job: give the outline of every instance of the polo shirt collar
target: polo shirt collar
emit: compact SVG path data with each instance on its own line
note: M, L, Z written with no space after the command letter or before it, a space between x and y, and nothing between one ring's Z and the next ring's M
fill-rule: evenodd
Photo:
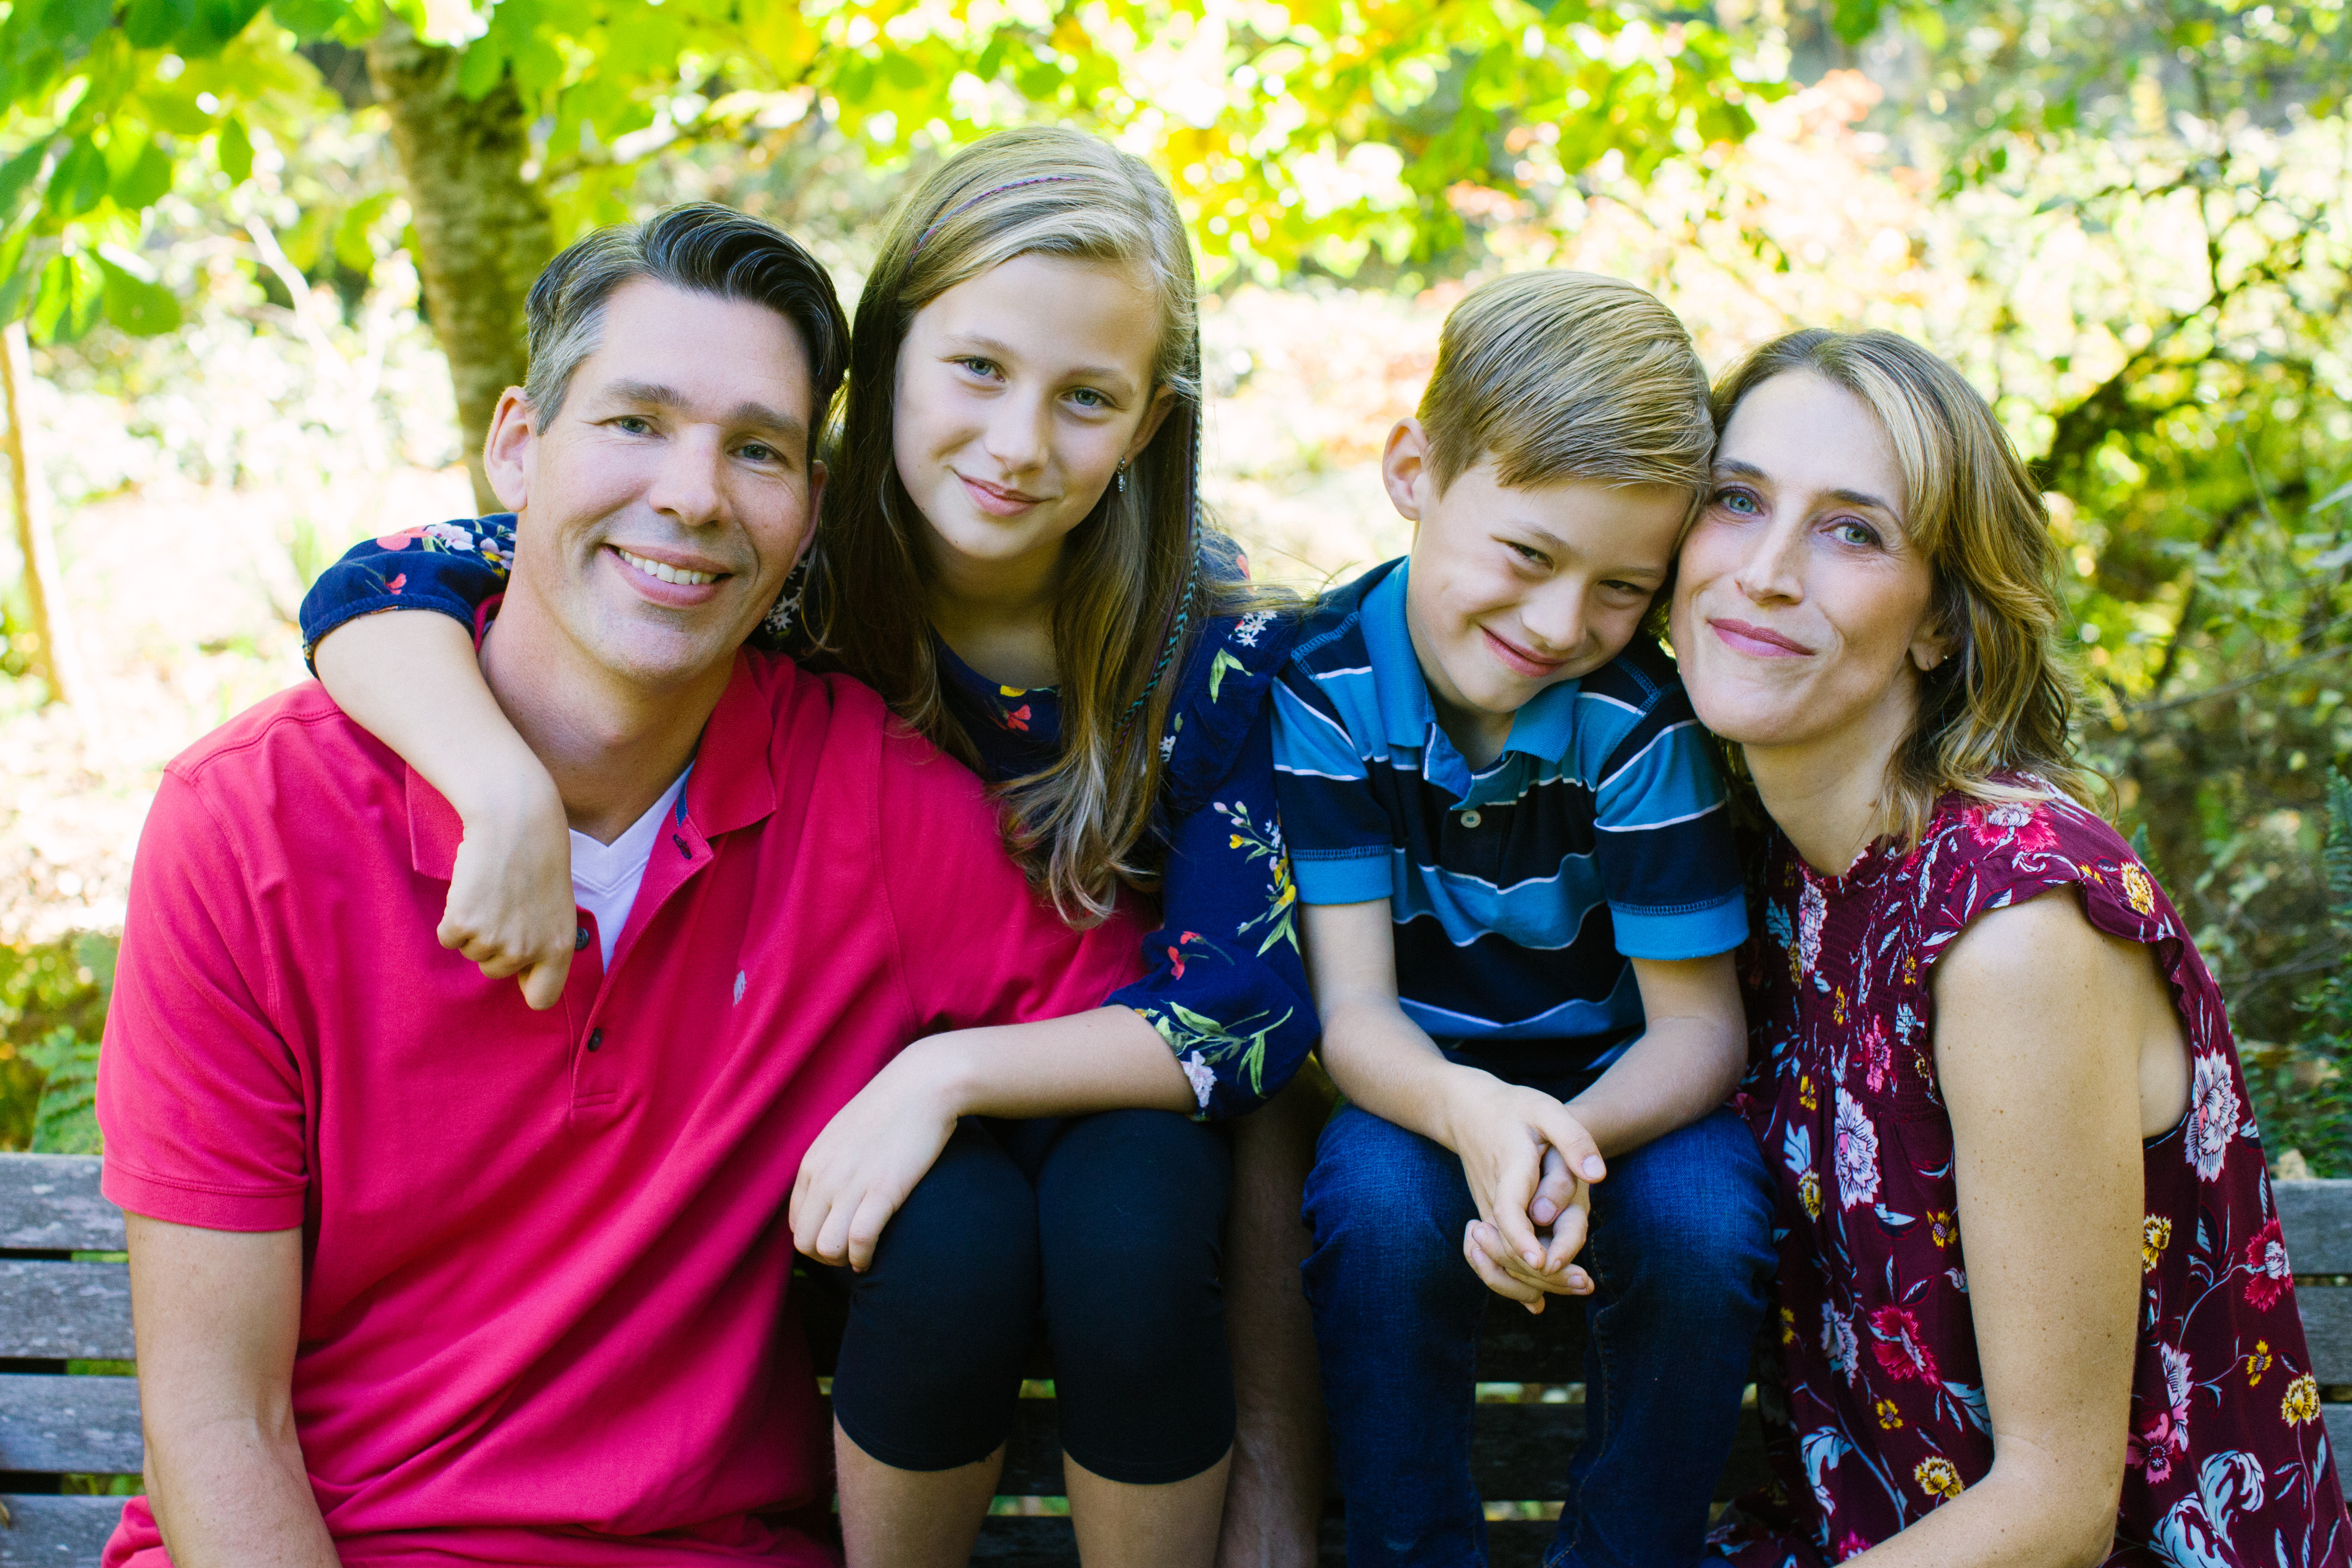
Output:
M1407 559L1368 592L1363 601L1362 627L1385 740L1391 748L1418 750L1423 777L1469 804L1491 795L1516 794L1516 771L1509 765L1514 752L1538 762L1562 759L1570 746L1578 682L1570 679L1546 688L1516 713L1501 753L1483 774L1475 774L1439 723L1411 636L1406 608Z
M737 650L730 677L688 762L686 788L679 792L672 815L677 826L692 825L704 839L760 821L776 809L776 789L772 762L775 716L746 652ZM419 874L450 881L464 827L455 809L411 767L404 779L414 868ZM794 666L779 661L772 678L788 681L805 678Z

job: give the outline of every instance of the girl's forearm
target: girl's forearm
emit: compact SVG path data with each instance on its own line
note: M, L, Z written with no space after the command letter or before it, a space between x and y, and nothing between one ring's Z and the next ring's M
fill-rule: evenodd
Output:
M963 1030L915 1041L894 1064L891 1071L919 1074L954 1113L1020 1118L1082 1114L1112 1109L1146 1108L1192 1113L1198 1103L1190 1082L1166 1041L1140 1015L1127 1008L1108 1007L1082 1014L1031 1023Z
M483 677L472 641L449 616L422 611L383 612L360 617L331 632L315 649L314 663L324 687L349 716L403 758L472 825L497 819L518 823L552 812L560 821L562 804L547 769L509 722Z

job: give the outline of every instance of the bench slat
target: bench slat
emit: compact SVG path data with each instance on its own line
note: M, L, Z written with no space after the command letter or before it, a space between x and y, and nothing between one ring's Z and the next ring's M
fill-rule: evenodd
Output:
M2276 1208L2293 1269L2299 1274L2352 1274L2352 1179L2277 1181L2273 1184Z
M0 1568L92 1568L120 1519L125 1499L110 1497L10 1495L0 1499L11 1514L15 1528L0 1529Z
M2321 1385L2352 1385L2352 1287L2305 1286L2297 1288L2295 1298L2312 1356L2312 1369Z
M100 1161L93 1156L0 1154L0 1250L121 1250L124 1245L124 1224L120 1211L99 1193Z
M137 1380L131 1377L0 1375L0 1472L137 1474L143 1469L143 1450Z
M1580 1302L1556 1301L1541 1314L1530 1314L1516 1305L1498 1300L1489 1302L1484 1320L1477 1362L1479 1381L1559 1384L1583 1383L1586 1323Z
M0 1358L132 1359L133 1354L127 1265L117 1263L89 1263L0 1259Z

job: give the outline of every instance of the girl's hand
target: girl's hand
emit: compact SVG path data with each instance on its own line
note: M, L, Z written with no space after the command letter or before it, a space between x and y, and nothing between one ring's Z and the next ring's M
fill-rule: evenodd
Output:
M1479 1214L1479 1224L1493 1239L1479 1248L1489 1263L1531 1291L1576 1293L1567 1283L1569 1262L1582 1247L1589 1225L1589 1183L1605 1176L1606 1166L1585 1127L1561 1103L1538 1090L1511 1085L1480 1073L1464 1080L1449 1114L1450 1145L1456 1151ZM1492 1288L1495 1280L1472 1258L1472 1266ZM1526 1294L1502 1292L1536 1307Z
M550 781L545 789L510 804L467 812L442 921L436 933L442 946L459 952L491 979L519 976L526 1002L534 1009L551 1009L562 996L579 928L572 879L569 827L560 799Z
M828 1264L846 1263L858 1273L869 1267L884 1227L933 1165L956 1128L960 1112L939 1075L926 1071L920 1041L890 1062L825 1125L803 1158L787 1209L795 1249Z

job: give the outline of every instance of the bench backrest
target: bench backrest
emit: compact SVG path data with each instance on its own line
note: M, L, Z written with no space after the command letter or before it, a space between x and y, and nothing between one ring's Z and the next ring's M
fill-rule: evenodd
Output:
M14 1526L0 1529L0 1567L90 1568L120 1511L120 1496L74 1495L141 1472L143 1458L135 1377L88 1373L68 1364L133 1360L127 1266L76 1254L119 1254L124 1246L121 1215L99 1194L100 1162L93 1157L0 1155L0 1493ZM1473 1462L1487 1500L1539 1505L1560 1499L1568 1458L1582 1431L1582 1313L1554 1311L1539 1318L1500 1309L1489 1313L1479 1362L1482 1388ZM2277 1198L2317 1378L2327 1396L2352 1395L2352 1180L2276 1183ZM1056 1499L1064 1490L1051 1397L1024 1399L1001 1486L1008 1498ZM1076 1558L1066 1519L993 1517L975 1561L1068 1564ZM1535 1563L1552 1527L1533 1516L1490 1522L1494 1562ZM1761 1479L1762 1454L1751 1403L1719 1495L1727 1496ZM2352 1490L2352 1401L2324 1407L2330 1444ZM821 1371L831 1367L825 1324L813 1327ZM1337 1529L1327 1530L1327 1560L1336 1562Z

